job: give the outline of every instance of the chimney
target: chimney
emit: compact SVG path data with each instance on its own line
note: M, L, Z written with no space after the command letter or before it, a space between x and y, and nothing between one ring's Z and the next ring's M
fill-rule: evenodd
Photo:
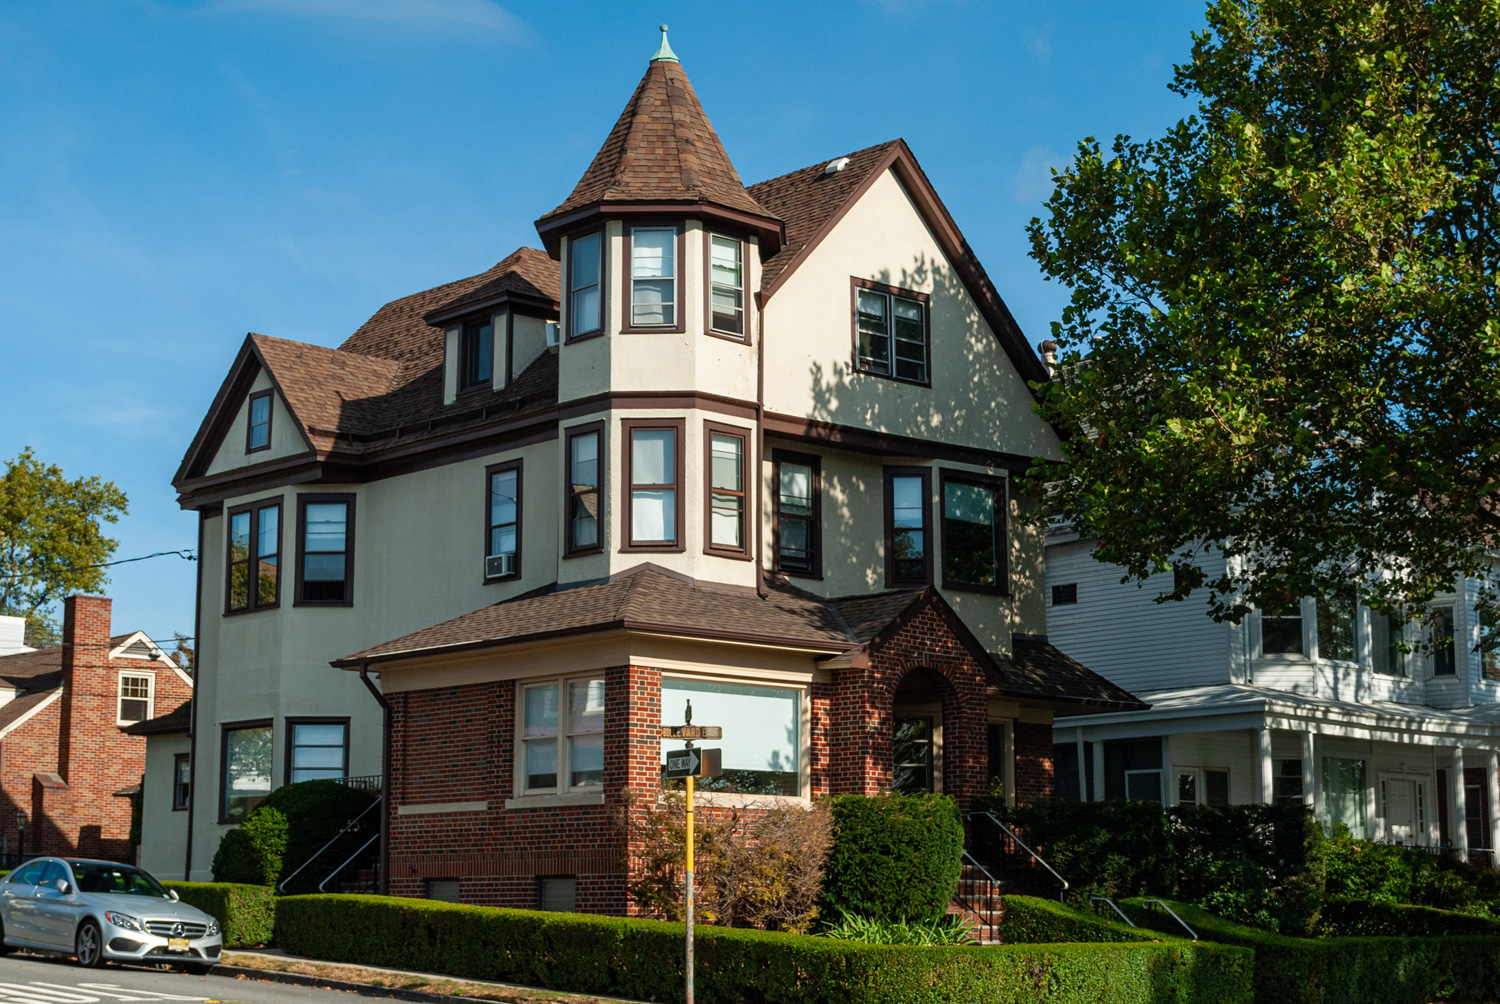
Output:
M63 692L58 771L70 783L70 756L74 737L96 736L116 731L117 682L109 664L111 617L111 600L103 597L71 596L64 601L63 646L61 659Z
M1039 343L1038 350L1045 368L1050 376L1055 375L1058 346L1055 342L1049 339Z

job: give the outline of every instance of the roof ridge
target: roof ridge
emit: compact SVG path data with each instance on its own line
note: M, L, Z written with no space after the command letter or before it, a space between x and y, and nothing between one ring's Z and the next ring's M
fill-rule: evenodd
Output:
M763 179L746 186L747 190L766 185L802 172L817 168L826 169L828 165L844 158L853 158L877 150L884 150L906 141L901 137L895 138L814 162L768 178Z

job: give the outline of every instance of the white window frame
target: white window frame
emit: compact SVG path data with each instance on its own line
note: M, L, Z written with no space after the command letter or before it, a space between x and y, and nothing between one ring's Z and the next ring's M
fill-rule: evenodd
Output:
M569 696L571 683L597 681L607 686L606 676L598 672L518 681L515 694L516 702L514 773L514 791L516 797L540 795L556 795L603 792L603 783L571 785L570 744L566 741L576 736L605 735L606 731L602 722L600 729L575 732L570 731ZM547 686L558 687L558 728L552 738L557 744L557 784L549 787L527 787L525 720L525 699L527 690ZM546 737L532 737L534 741Z
M1167 796L1164 772L1161 768L1146 768L1142 769L1129 769L1124 771L1124 783L1125 799L1134 801L1130 794L1130 784L1131 778L1138 775L1143 776L1154 775L1158 782L1158 796L1157 804L1166 804L1164 800Z
M117 689L117 724L122 726L136 723L136 720L125 720L123 713L123 703L127 700L137 701L142 699L137 696L126 697L125 684L127 680L141 680L146 682L146 715L138 721L148 721L154 717L154 674L122 671L118 674Z
M656 329L666 331L676 330L682 320L679 244L680 229L676 225L664 224L651 225L632 226L628 232L630 253L627 264L629 285L628 294L628 303L630 314L625 325L628 329ZM670 266L668 274L656 276L637 276L635 268L636 260L636 244L639 234L660 233L668 235L667 249L670 256ZM664 301L660 304L663 315L669 315L669 319L658 322L640 322L635 317L641 304L637 296L637 283L669 283L672 292L670 301Z

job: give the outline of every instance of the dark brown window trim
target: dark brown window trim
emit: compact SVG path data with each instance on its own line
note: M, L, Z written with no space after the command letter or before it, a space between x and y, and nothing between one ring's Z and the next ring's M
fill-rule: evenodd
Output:
M496 364L495 341L495 315L482 313L467 316L457 321L459 331L456 358L457 365L456 394L461 395L478 391L489 391L493 389ZM490 328L490 369L488 375L470 383L464 383L469 360L466 350L467 334L471 327L478 326L481 330L487 324Z
M225 534L225 580L223 610L223 616L234 616L278 608L285 571L282 558L285 521L284 496L275 496L236 506L226 511ZM247 586L247 606L243 608L230 608L234 564L229 557L232 540L233 517L244 512L250 512L250 554L246 563L251 567L257 567L261 556L253 552L258 551L260 514L264 509L278 507L278 521L275 557L277 562L276 595L271 602L264 604L258 603L258 581L253 578Z
M743 344L750 344L751 318L751 304L753 300L749 288L750 245L748 241L731 234L719 233L705 228L702 232L703 253L704 327L706 333L715 337ZM713 322L712 271L712 240L715 236L726 239L739 241L741 250L741 297L743 334L737 334L715 328Z
M679 221L661 221L631 220L622 225L622 277L623 287L621 333L685 333L687 308L684 268L685 260L685 226ZM633 229L674 229L676 234L674 269L674 325L635 326L633 322L633 287L631 271L632 259L632 233Z
M898 588L902 586L929 585L933 582L933 556L934 542L932 530L932 514L931 467L884 467L883 472L883 515L885 550L885 579L887 588ZM921 579L899 579L895 576L893 482L896 477L917 477L921 478L923 505L923 573Z
M605 545L607 522L605 479L608 456L606 437L606 424L603 419L566 429L564 433L563 456L564 473L563 490L563 516L565 531L565 558L602 553ZM572 454L572 442L576 437L597 434L596 484L593 490L596 496L596 544L580 547L574 546L571 514L573 495L571 474Z
M685 552L685 532L684 523L686 486L684 482L685 458L685 418L665 418L661 419L621 419L621 478L622 515L620 552ZM635 486L632 480L633 446L633 433L637 431L669 429L675 431L673 485L674 491L675 513L674 539L670 542L635 544L632 540L632 497Z
M995 572L996 586L948 579L945 559L943 563L942 585L944 589L1000 595L1009 595L1008 570L1008 556L1009 542L1007 480L989 475L953 469L944 468L940 470L939 509L938 517L942 528L942 546L945 558L948 545L946 506L946 487L949 482L986 487L993 491L995 545L996 551Z
M513 470L516 474L516 513L515 526L516 544L514 570L510 575L490 576L486 573L483 577L484 584L512 581L520 578L522 571L523 496L523 459L517 458L512 460L490 465L485 470L485 507L484 514L485 536L482 552L486 559L490 556L489 551L493 531L497 525L490 522L493 511L493 476Z
M890 380L914 386L931 387L932 373L932 333L930 299L929 294L851 276L850 298L851 310L851 372ZM909 380L896 375L894 315L889 318L891 346L891 374L874 373L861 368L859 359L858 306L858 292L860 288L916 301L922 304L924 339L924 381Z
M274 390L269 388L252 394L247 398L246 413L246 454L269 450L271 445L274 416ZM252 446L253 417L255 401L268 398L266 429L266 442L264 446Z
M703 539L705 554L744 560L752 560L750 545L752 523L750 505L752 497L752 471L757 469L753 452L752 440L753 430L743 427L705 421L703 425L704 456L703 469L703 492L704 496ZM712 540L713 452L712 446L714 434L736 437L741 440L741 547L734 547L714 544Z
M822 580L821 505L821 456L779 449L773 449L772 454L773 466L772 485L773 511L772 540L772 569L787 576L818 580ZM781 563L780 530L781 511L780 496L780 466L784 461L810 466L812 473L812 520L810 529L809 542L812 553L811 569L805 570L786 568Z
M516 313L514 309L506 309L505 314L505 332L504 387L510 387L514 382L514 320ZM547 320L543 319L544 326Z
M297 538L294 607L353 607L353 599L356 511L356 496L350 492L329 494L301 494L297 496L297 511L296 530ZM303 599L306 534L306 506L311 503L341 503L347 503L345 538L345 560L344 599L340 601L308 601Z
M565 302L561 306L568 319L563 341L567 344L602 336L607 328L609 316L609 301L607 284L608 228L600 227L568 235L568 247L562 263L564 273L562 287ZM578 333L572 305L573 292L571 270L572 251L574 242L580 238L586 238L595 235L599 236L599 274L600 308L598 327Z
M191 806L192 779L191 753L174 753L171 780L172 811L184 811L189 810ZM177 796L177 781L180 771L180 765L185 762L189 763L189 779L187 799L179 806Z
M243 818L230 818L227 814L228 786L228 766L227 751L230 733L242 730L258 728L273 728L272 738L274 743L274 727L272 719L257 719L225 723L220 726L221 736L218 766L218 822L222 824L237 825L243 822Z
M283 785L293 783L293 758L295 729L296 725L342 725L344 729L343 757L342 772L344 777L349 777L350 738L350 717L320 716L293 717L285 717L286 732L284 748Z

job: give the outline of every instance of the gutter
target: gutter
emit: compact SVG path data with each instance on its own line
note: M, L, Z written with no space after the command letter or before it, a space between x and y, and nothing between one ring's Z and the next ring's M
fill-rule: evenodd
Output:
M388 821L390 813L392 793L390 789L391 771L391 710L389 701L370 679L367 663L362 663L359 669L360 678L382 709L382 796L385 800L385 809L381 810L379 844L379 870L378 891L380 895L386 895L389 887L389 842Z
M757 340L756 349L757 371L757 388L755 410L756 436L756 455L755 460L756 494L755 574L757 595L762 599L767 599L768 591L765 584L764 567L763 529L765 520L763 491L764 473L764 379L765 375L764 356L764 302L758 290L755 295L757 305Z

